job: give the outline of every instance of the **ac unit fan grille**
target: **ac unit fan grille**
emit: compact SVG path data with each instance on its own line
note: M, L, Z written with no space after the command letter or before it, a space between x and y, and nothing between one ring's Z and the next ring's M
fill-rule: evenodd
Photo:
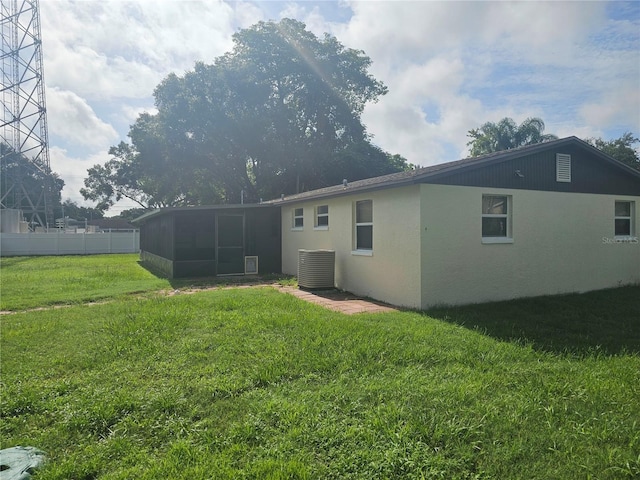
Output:
M335 284L335 252L330 250L299 250L298 263L298 284L300 288L313 289L334 288Z

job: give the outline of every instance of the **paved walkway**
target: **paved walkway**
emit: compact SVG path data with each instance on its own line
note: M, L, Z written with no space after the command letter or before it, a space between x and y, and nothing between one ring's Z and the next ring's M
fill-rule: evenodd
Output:
M362 298L346 292L342 292L334 289L314 291L302 290L296 287L286 286L282 286L281 290L309 302L317 304L329 309L350 315L360 313L378 313L396 311L397 309L389 305Z

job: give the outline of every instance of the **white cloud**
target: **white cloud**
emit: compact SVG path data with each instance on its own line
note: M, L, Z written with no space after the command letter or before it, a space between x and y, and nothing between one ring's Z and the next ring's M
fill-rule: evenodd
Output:
M467 153L467 131L484 123L509 116L519 122L530 116L539 116L547 122L547 132L556 133L552 127L557 126L564 132L597 131L613 121L640 129L640 101L637 94L640 75L640 59L638 53L638 19L619 21L607 19L607 8L612 5L602 2L389 2L350 2L354 15L348 24L325 24L347 46L364 50L373 60L372 73L389 87L390 93L365 111L365 123L383 148L402 153L411 161L422 164L456 159L449 157L453 148L463 156ZM441 144L430 151L427 147Z
M209 63L232 48L232 34L261 20L291 17L304 21L317 36L330 32L347 47L363 50L373 61L370 72L389 87L389 94L364 110L363 120L377 145L391 152L403 154L410 162L428 165L466 156L467 130L508 116L519 122L532 115L545 120L549 134L581 136L621 135L625 131L640 133L640 19L634 2L423 2L387 1L291 2L245 1L224 3L219 1L96 1L53 0L40 3L41 7L50 128L71 153L56 156L74 166L68 173L86 175L86 162L70 143L93 147L87 155L106 159L106 152L114 140L115 129L121 139L140 113L153 104L152 90L170 72L181 74L200 60Z
M235 22L238 28L247 28L265 19L264 12L256 5L252 3L239 1L235 3Z
M559 53L570 51L575 43L586 37L596 24L604 19L605 3L601 2L455 2L436 1L432 2L366 2L357 1L349 3L355 14L349 23L335 26L334 33L350 45L357 44L370 55L382 61L398 63L409 61L417 61L463 47L474 51L487 46L496 51L517 51L526 57L542 57L548 59L557 59Z
M640 105L640 82L625 82L603 93L601 97L591 102L586 102L580 109L580 114L586 123L602 129L611 124L617 125L632 124L640 122L640 111L637 106Z
M52 135L56 135L68 142L82 146L98 148L118 138L118 134L111 125L101 120L87 102L73 92L58 89L54 87L47 89L48 124Z
M70 199L82 206L92 206L93 204L84 200L79 190L84 186L84 179L87 175L87 169L97 164L102 164L109 160L110 156L105 152L96 153L86 158L79 158L72 156L67 150L55 146L50 148L50 161L52 170L66 182L62 192L62 200Z
M136 121L140 114L145 113L149 114L154 115L158 112L157 108L153 107L134 107L130 105L125 104L121 106L120 112L114 115L114 117L117 121L129 124L130 125Z
M231 5L220 2L183 2L179 1L159 2L133 2L103 1L75 2L61 0L42 3L43 46L48 84L73 91L88 99L123 98L140 98L149 96L162 78L172 71L179 73L192 67L196 60L210 62L231 47L231 35L235 28L235 14ZM236 7L246 21L255 17L254 7L240 3Z
M389 86L392 98L398 93L406 103L417 104L422 99L427 98L442 102L444 100L458 93L465 77L465 66L459 57L451 57L434 57L423 64L413 64L408 66L403 70L402 75L395 75L390 77Z

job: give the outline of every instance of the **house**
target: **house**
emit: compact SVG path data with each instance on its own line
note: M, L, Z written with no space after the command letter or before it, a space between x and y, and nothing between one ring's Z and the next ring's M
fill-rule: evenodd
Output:
M273 200L252 208L271 208L271 219L281 230L280 236L266 238L272 269L279 260L282 273L296 275L300 250L335 250L335 287L396 305L422 309L436 305L473 303L531 296L585 291L640 283L640 245L638 241L640 190L640 173L615 160L577 138L572 137L483 156L324 188ZM159 220L177 213L185 215L198 209L154 212L137 220ZM142 258L161 230L146 232L143 222ZM173 245L174 262L179 261ZM262 236L252 240L260 245ZM279 243L280 255L273 253ZM269 232L269 225L263 224L262 229ZM222 228L218 225L206 234ZM172 234L179 232L174 224Z
M498 153L345 184L291 196L271 203L282 206L282 273L296 274L298 249L329 249L335 251L335 283L338 288L396 305L422 309L437 305L474 303L540 295L593 290L640 282L640 245L638 241L640 190L640 173L618 162L576 137L563 139Z

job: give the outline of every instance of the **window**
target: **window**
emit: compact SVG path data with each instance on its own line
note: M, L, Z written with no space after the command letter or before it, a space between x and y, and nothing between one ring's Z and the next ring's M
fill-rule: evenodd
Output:
M328 228L329 224L329 209L328 205L324 205L316 207L316 218L315 227L320 229L324 229Z
M372 251L373 243L373 221L372 200L365 200L361 201L357 201L355 209L356 211L355 234L355 246L356 250L361 250Z
M296 229L303 229L304 221L303 212L303 208L295 208L293 212L293 228Z
M556 182L571 182L571 155L567 154L561 154L557 153L556 156Z
M633 215L633 202L629 201L615 201L615 215L614 224L615 236L633 236L633 227L632 223Z
M487 243L497 243L511 240L510 209L510 196L483 195L482 200L482 239Z

